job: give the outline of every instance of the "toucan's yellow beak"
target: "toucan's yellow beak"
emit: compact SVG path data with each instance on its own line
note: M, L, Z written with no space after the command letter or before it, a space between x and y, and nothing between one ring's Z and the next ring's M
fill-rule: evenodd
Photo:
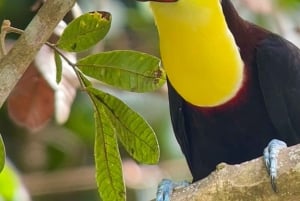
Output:
M144 1L142 2L151 1L165 3L170 3L179 1L177 0L136 0L139 1Z

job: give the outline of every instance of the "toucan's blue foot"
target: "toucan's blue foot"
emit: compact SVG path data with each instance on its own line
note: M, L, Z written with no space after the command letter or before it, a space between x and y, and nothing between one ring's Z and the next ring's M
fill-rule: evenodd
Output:
M280 140L274 139L270 141L268 145L264 150L264 161L271 179L271 184L274 191L277 192L276 182L277 174L277 160L278 154L280 150L287 147L287 144Z
M173 190L174 189L178 188L182 188L187 186L190 184L186 181L178 182L174 182L168 179L163 179L158 186L156 197L156 201L170 201L170 195L172 194Z

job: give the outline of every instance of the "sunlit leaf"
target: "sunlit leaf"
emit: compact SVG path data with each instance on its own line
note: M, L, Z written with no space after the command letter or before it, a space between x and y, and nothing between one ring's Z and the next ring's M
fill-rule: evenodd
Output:
M91 97L95 107L95 119L96 131L94 152L95 154L96 176L97 183L99 192L103 201L113 201L111 200L120 201L125 201L125 189L123 177L122 172L122 165L118 147L116 135L115 130L109 117L107 111L97 97L91 94Z
M60 83L60 82L62 78L62 61L60 56L55 50L54 52L54 56L56 67L56 82L59 83Z
M30 197L24 185L21 181L18 173L17 170L9 160L6 160L6 162L2 172L0 174L0 200L3 201L29 201Z
M81 70L85 74L89 76L124 90L127 90L137 92L142 92L153 91L159 88L164 84L166 80L166 76L164 71L160 65L160 60L156 57L144 53L133 51L118 50L116 51L105 52L89 56L78 61L77 65Z
M5 162L5 148L1 134L0 135L0 174L2 170L3 170Z
M103 39L108 32L110 28L111 22L111 17L110 13L103 11L94 12L86 13L72 21L66 28L57 43L58 47L64 50L72 52L77 52L82 51L94 45L102 39Z
M111 95L100 91L96 89L89 87L88 90L98 101L103 103L107 111L107 114L113 124L113 126L116 131L118 138L129 154L136 160L142 163L153 164L158 162L159 158L159 148L155 133L149 125L140 115L135 112L124 103L122 101Z
M82 82L86 88L87 87L92 86L91 82L90 82L82 72L78 71L78 73Z

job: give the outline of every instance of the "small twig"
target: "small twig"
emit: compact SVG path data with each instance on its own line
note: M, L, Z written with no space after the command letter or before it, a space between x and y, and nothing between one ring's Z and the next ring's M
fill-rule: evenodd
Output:
M24 33L24 31L22 30L11 26L11 22L8 20L4 20L2 23L1 29L0 40L1 40L0 43L1 43L0 58L1 58L7 54L6 48L5 45L5 39L7 34L11 33L15 33L20 34L20 35Z
M5 39L7 34L7 28L10 27L10 23L11 24L9 20L4 20L2 23L0 37L0 41L1 45L0 50L0 58L1 58L6 55Z
M80 85L83 88L81 89L85 89L86 87L81 77L80 73L77 68L75 64L68 59L58 47L54 44L48 42L44 43L49 47L51 48L61 56L73 69L79 81Z
M61 50L56 47L56 45L49 42L46 42L45 44L59 54L70 66L74 68L76 67L74 63L69 60L63 53Z
M4 20L3 23L1 30L1 50L1 55L6 55L5 40L5 36L9 33L23 34L24 32L23 30L10 26L11 25L9 20ZM81 77L75 64L69 60L59 48L57 48L56 44L51 43L47 41L45 44L46 45L59 54L73 69L79 81L82 88L85 89L85 85Z
M14 87L29 65L33 60L35 56L41 47L48 39L57 25L63 18L66 14L72 7L76 0L52 0L45 2L31 22L12 48L7 54L1 58L0 63L0 107L1 107Z

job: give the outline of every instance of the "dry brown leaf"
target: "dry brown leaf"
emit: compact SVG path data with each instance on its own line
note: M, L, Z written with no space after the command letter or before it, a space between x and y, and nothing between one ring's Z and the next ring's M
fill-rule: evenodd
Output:
M62 124L66 122L69 116L72 104L75 98L77 90L79 86L79 82L72 68L68 65L66 61L62 60L62 68L63 66L62 74L62 78L59 84L56 83L56 69L54 59L54 55L53 50L46 46L43 46L37 55L35 61L35 63L41 73L55 92L55 118L58 123ZM67 58L74 62L76 59L74 54L68 53L63 53Z
M36 131L44 127L51 118L53 114L54 110L54 91L48 84L43 77L39 72L34 66L35 65L30 65L18 83L13 90L8 98L7 103L8 111L9 115L15 123L28 129L32 131Z

